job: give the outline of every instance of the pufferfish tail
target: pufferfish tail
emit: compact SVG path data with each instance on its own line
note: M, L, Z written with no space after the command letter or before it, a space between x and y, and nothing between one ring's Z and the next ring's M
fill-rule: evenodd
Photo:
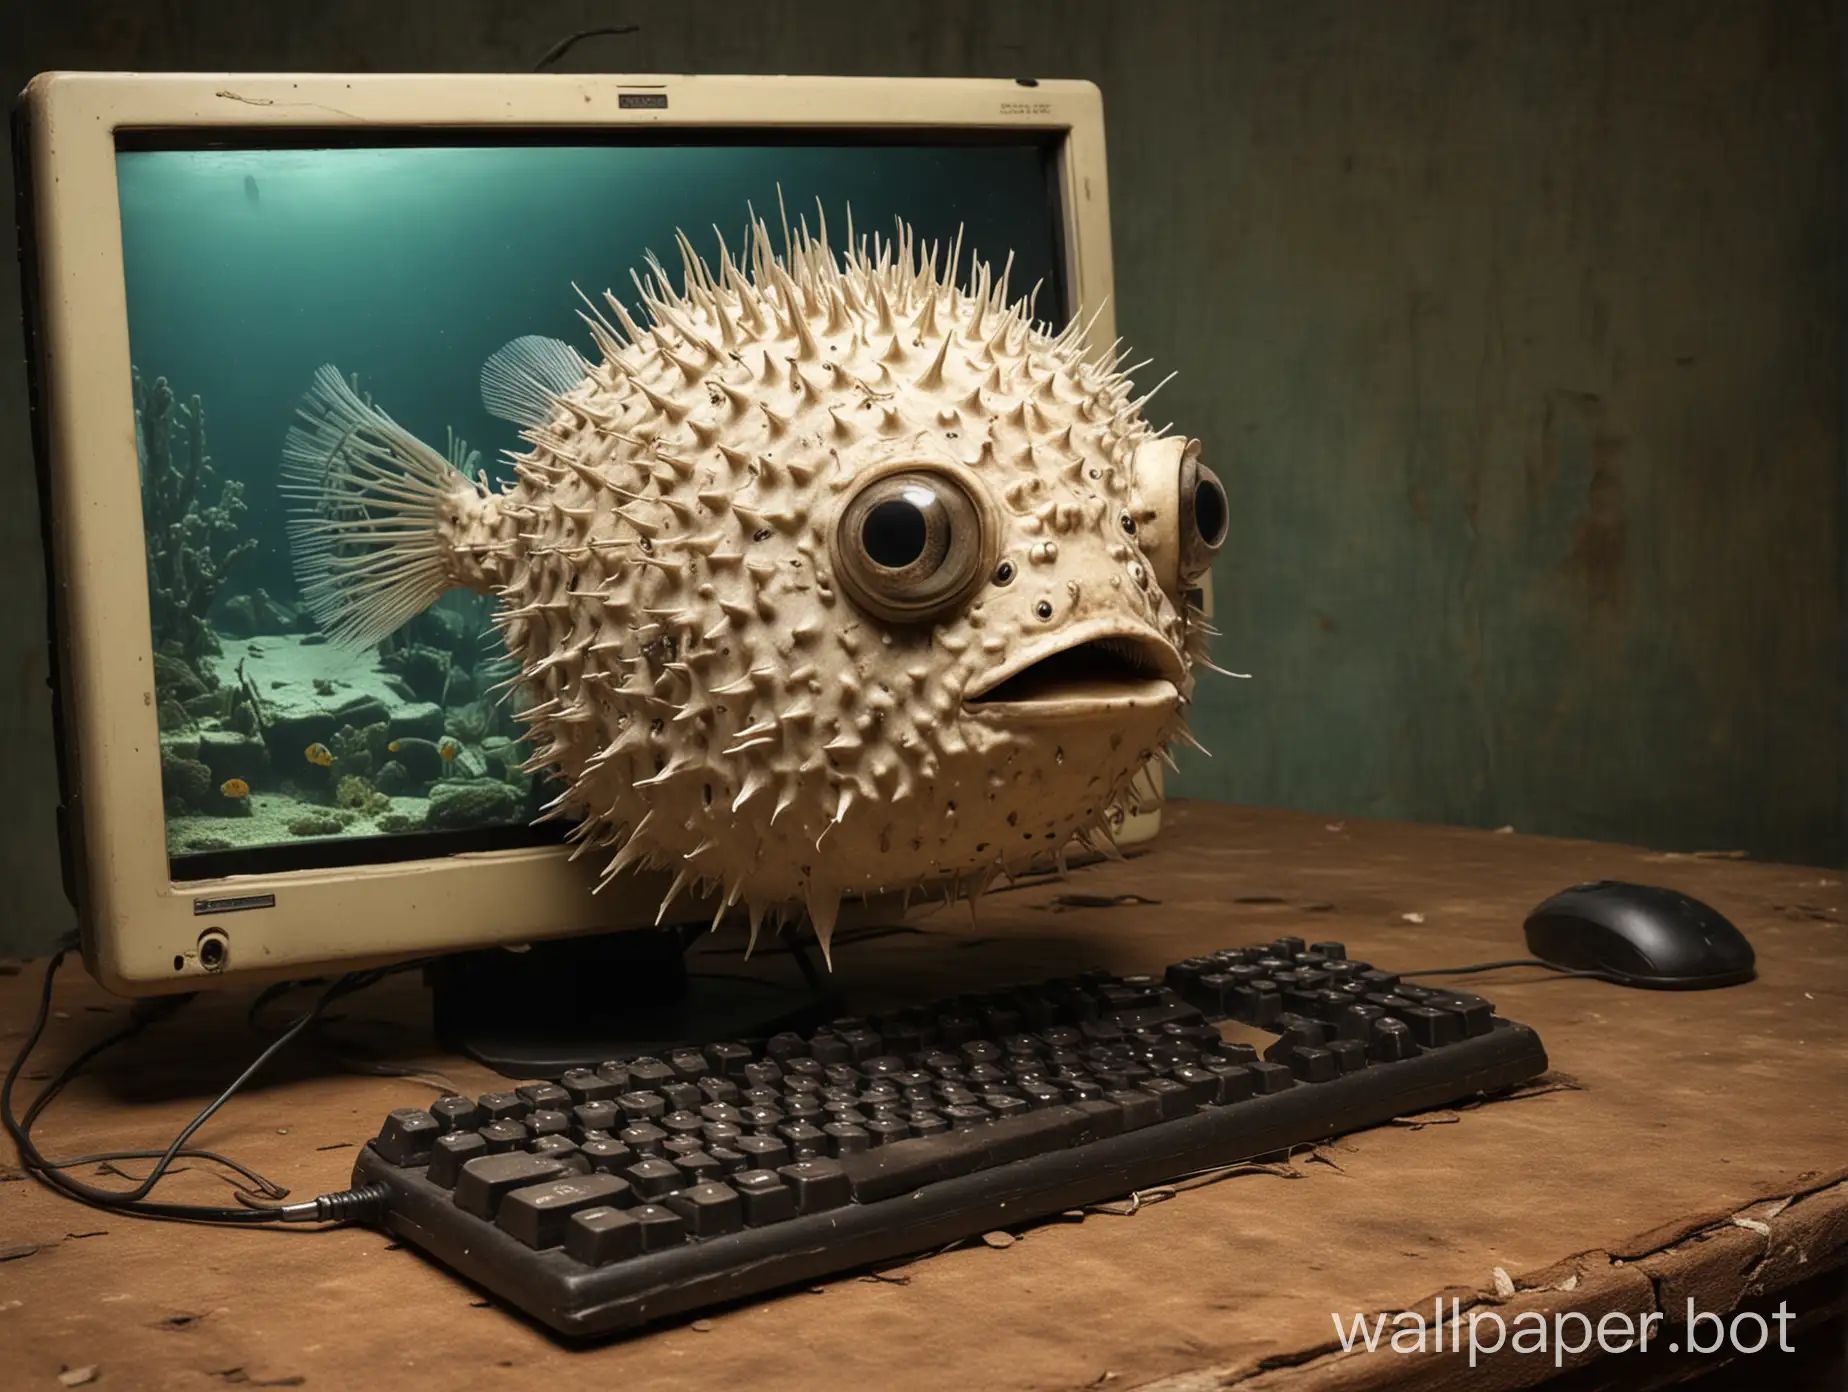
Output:
M478 457L452 435L447 455L433 449L360 395L335 366L319 368L283 445L282 492L295 502L288 525L295 574L307 605L330 640L359 648L378 643L454 587L479 587L478 565L471 566L457 545L487 504L485 484L469 479Z

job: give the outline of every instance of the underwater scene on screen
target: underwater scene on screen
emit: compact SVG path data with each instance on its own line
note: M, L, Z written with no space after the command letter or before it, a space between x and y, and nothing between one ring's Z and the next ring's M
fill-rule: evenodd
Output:
M1015 284L1040 284L1039 317L1063 321L1065 252L1045 146L1020 143L544 145L289 149L123 149L117 167L168 847L176 878L341 861L328 847L373 846L372 860L560 838L531 824L560 788L529 769L514 668L492 623L492 598L452 591L376 646L355 650L325 639L303 601L290 556L282 445L316 369L333 362L410 432L437 445L461 441L494 482L510 477L519 429L488 413L480 397L481 365L508 341L532 333L560 338L595 356L579 311L609 290L637 309L631 274L653 252L678 275L677 229L710 258L722 236L737 249L750 214L815 225L818 201L836 235L851 208L856 237L907 221L923 244L953 242L997 262L1013 254Z

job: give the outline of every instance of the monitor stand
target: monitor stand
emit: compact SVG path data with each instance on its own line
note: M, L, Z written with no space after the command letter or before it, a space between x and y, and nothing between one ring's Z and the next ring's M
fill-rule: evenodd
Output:
M440 1043L512 1078L555 1079L569 1069L733 1039L762 1038L785 1029L809 1030L844 1012L800 943L783 938L806 979L804 988L741 974L707 975L687 969L686 950L705 930L690 927L620 932L535 943L520 953L497 948L445 956L425 967L425 980L433 992L434 1030Z

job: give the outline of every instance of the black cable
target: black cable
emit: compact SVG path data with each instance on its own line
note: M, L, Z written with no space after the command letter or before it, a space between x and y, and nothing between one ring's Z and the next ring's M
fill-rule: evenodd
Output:
M583 40L594 37L627 35L639 32L641 26L634 24L593 28L573 33L552 46L534 65L533 72L540 72L565 55L570 49Z
M83 1050L60 1070L36 1096L19 1122L29 1136L38 1117L93 1058L134 1036L195 998L196 992L147 999L136 1003L129 1023ZM289 1191L227 1156L208 1150L187 1148L177 1152L176 1159L202 1159L233 1170L256 1186L257 1191L277 1200L286 1197ZM164 1151L109 1151L55 1161L45 1160L47 1169L69 1169L88 1164L112 1164L118 1161L159 1158Z
M1618 974L1595 970L1578 970L1565 968L1537 958L1501 960L1458 967L1395 973L1402 978L1474 974L1498 969L1528 967L1544 969L1561 979L1574 978L1588 978L1604 980L1625 985L1625 979Z
M239 1224L342 1220L375 1216L387 1194L381 1185L323 1195L313 1200L276 1209L165 1203L147 1197L181 1155L224 1162L247 1178L265 1194L286 1195L287 1191L244 1167L206 1150L190 1150L185 1143L285 1046L311 1025L334 1000L362 989L403 967L348 974L332 983L308 1010L274 1041L161 1151L106 1152L62 1161L49 1160L32 1141L31 1129L48 1104L92 1058L144 1029L161 1013L155 1009L141 1011L130 1023L83 1051L60 1071L19 1118L13 1110L13 1091L28 1059L41 1040L49 1020L55 975L69 949L61 948L47 963L38 1011L25 1040L0 1085L0 1120L16 1145L27 1173L56 1192L104 1211L169 1220ZM130 1190L110 1190L87 1184L63 1172L77 1164L159 1156L152 1170ZM239 1198L248 1202L249 1194L239 1189Z
M290 1191L228 1156L208 1150L186 1148L177 1153L176 1158L205 1160L228 1168L249 1181L253 1189L239 1192L254 1192L271 1199L285 1199ZM45 1161L46 1168L64 1170L91 1164L105 1164L113 1167L120 1161L155 1159L165 1154L164 1150L148 1150L103 1152L60 1160ZM141 1182L117 1169L121 1177L137 1183ZM168 1174L179 1172L169 1169Z

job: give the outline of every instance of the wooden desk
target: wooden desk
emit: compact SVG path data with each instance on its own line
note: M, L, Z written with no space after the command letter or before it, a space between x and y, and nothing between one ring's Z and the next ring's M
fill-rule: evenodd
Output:
M837 970L859 1006L1100 966L1141 970L1208 948L1287 934L1346 941L1353 955L1405 970L1522 954L1522 914L1548 892L1593 876L1673 883L1721 908L1755 941L1761 979L1720 992L1669 995L1510 971L1477 982L1505 1013L1541 1030L1560 1086L1343 1138L1280 1169L1257 1170L1118 1216L1095 1214L781 1297L587 1352L567 1350L376 1232L234 1232L128 1220L72 1205L23 1180L0 1184L0 1384L56 1387L60 1370L95 1367L98 1387L507 1387L998 1388L1531 1386L1554 1373L1552 1356L1498 1355L1470 1375L1456 1355L1341 1354L1330 1316L1430 1308L1438 1295L1520 1311L1704 1310L1788 1297L1812 1318L1840 1315L1848 1255L1848 939L1848 894L1832 871L1660 855L1605 845L1180 804L1152 854L984 899L976 927L961 910L918 920L922 930L836 950ZM364 1073L361 1055L443 1074L470 1093L490 1086L487 1072L433 1050L412 977L352 1001L338 1024L222 1115L200 1139L309 1195L345 1185L354 1152L388 1109L432 1096L428 1083ZM199 1000L107 1064L50 1115L49 1154L162 1142L258 1045L243 1021L251 992ZM72 972L58 985L56 1022L33 1071L49 1070L120 1018L124 1007ZM1574 1385L1635 1387L1711 1369L1719 1359L1662 1359L1613 1356ZM40 980L34 965L0 981L0 1051L16 1049ZM172 1182L173 1196L224 1201L224 1183L198 1170ZM1143 896L1107 908L1074 896Z

